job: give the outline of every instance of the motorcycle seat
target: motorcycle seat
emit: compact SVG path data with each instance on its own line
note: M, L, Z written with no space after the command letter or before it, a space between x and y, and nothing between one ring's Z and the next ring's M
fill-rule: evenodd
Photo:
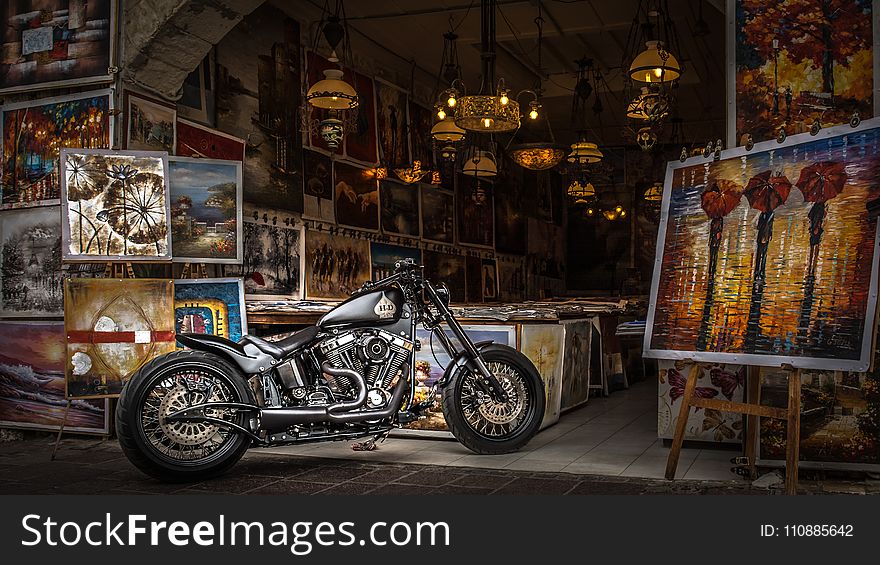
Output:
M265 353L275 358L279 359L288 355L312 341L316 337L319 332L319 328L315 326L310 326L291 335L279 341L270 342L258 337L250 335L246 335L241 338L238 343L242 345L252 344Z

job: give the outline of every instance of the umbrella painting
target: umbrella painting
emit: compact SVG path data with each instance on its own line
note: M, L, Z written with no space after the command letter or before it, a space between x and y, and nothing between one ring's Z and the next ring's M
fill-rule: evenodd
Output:
M868 217L866 204L880 196L880 120L871 120L854 129L846 125L821 131L816 137L806 134L791 137L783 145L773 141L757 144L750 153L741 148L724 152L720 160L706 159L670 163L667 172L658 245L657 270L654 275L645 346L649 357L775 366L786 363L808 368L862 371L868 369L872 323L876 307L877 253L877 224Z

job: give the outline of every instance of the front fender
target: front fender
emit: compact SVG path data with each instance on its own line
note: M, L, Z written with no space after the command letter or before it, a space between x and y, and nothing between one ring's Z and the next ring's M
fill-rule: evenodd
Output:
M477 368L470 364L471 360L467 352L462 352L452 359L445 369L443 377L438 381L437 386L443 388L455 370L457 370L462 367L467 367L472 370L477 370ZM495 344L493 340L487 340L474 343L475 348L480 352L489 347L507 347L499 344Z
M223 358L238 367L246 374L260 374L270 369L274 364L274 359L251 344L242 345L219 336L204 334L177 334L176 338L179 343L188 348L214 354Z

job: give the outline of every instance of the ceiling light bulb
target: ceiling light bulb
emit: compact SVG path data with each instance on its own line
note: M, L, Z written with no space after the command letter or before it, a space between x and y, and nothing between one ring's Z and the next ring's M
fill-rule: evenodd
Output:
M592 216L594 214L594 210L592 208L588 208L586 212L587 212L587 215Z
M489 118L484 118L483 120L483 124L485 128L490 128L492 125L493 120Z
M442 120L446 118L446 114L444 110L442 108L438 110L437 115L440 120Z
M447 101L447 105L450 107L455 107L455 106L457 102L456 98L454 96L450 96Z
M530 119L535 120L538 118L538 114L537 110L533 108L530 112L529 115Z
M622 218L626 216L626 212L625 210L621 210L620 213L620 217Z
M663 69L658 67L654 69L654 75L659 78L661 78L663 74Z
M500 98L500 103L503 105L507 105L509 101L509 99L506 92L503 92Z
M615 208L615 210L617 213L621 213L622 211L622 207L621 205L617 205Z

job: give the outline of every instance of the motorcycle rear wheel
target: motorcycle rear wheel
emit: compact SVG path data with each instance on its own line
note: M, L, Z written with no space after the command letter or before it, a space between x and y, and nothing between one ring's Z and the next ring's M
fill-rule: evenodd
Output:
M532 363L521 353L507 346L492 344L482 349L481 354L488 367L499 380L509 396L507 403L497 403L475 385L477 377L465 366L454 367L442 394L442 408L447 424L455 438L466 447L477 454L502 454L518 451L537 433L544 415L545 398L543 381Z
M253 403L250 390L241 373L219 357L208 353L187 350L173 352L153 359L136 372L122 390L116 410L116 429L120 444L127 458L141 471L164 482L188 482L205 480L226 472L240 459L252 443L249 437L215 424L164 421L164 417L174 411L197 403L214 401L248 403ZM219 410L213 416L228 419L243 426L244 414L231 415Z

